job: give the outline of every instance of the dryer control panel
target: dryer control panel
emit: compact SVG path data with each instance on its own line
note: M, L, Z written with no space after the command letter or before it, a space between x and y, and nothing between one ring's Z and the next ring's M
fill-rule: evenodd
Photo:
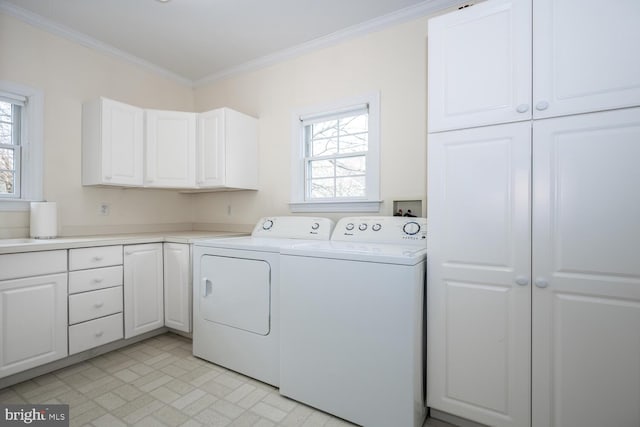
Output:
M334 223L331 219L318 217L274 216L276 217L265 217L260 219L254 228L251 236L258 237L299 239L322 240L329 240L334 227Z
M346 217L339 220L332 235L331 240L338 241L346 241L380 243L397 244L411 244L422 245L426 244L426 235L427 223L426 218L408 217L373 216L369 217Z

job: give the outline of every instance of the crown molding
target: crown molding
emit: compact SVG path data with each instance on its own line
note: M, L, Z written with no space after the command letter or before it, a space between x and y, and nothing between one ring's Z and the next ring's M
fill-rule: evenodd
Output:
M66 26L57 23L42 16L17 6L5 0L0 0L0 11L29 24L46 31L78 43L84 46L110 55L139 66L161 76L187 86L193 86L193 81L170 71L151 62L145 60L121 50L111 45L104 43L85 34L74 30Z
M298 57L316 50L332 46L344 41L384 29L388 27L442 11L446 9L475 1L449 0L425 0L417 4L347 28L293 47L276 52L211 74L201 79L193 80L186 78L153 63L121 50L115 47L17 6L5 0L0 0L0 11L41 29L78 43L84 46L110 55L139 66L178 83L194 88L219 81L243 73L253 71L273 65L280 62Z
M385 29L385 28L442 11L449 8L463 4L473 3L473 1L451 0L426 0L417 4L347 28L293 47L286 49L225 69L193 82L195 88L243 73L257 70L280 62L298 57L316 50L332 46L344 41Z

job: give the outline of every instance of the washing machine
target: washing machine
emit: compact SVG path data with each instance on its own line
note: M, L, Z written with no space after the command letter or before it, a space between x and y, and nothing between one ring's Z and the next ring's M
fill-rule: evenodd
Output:
M369 427L421 427L426 415L424 388L424 308L426 256L426 219L403 217L348 217L338 221L330 241L306 244L281 250L281 321L280 390L281 394L352 422Z
M225 239L198 240L193 249L193 291L193 355L275 386L279 385L279 300L280 250L290 245L329 239L334 225L331 220L324 218L298 217L268 217L260 220L250 236Z

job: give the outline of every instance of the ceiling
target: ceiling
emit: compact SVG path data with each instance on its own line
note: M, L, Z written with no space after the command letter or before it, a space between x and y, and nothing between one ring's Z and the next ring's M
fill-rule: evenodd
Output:
M191 84L213 80L235 72L260 66L350 37L460 4L461 0L173 0L165 2L156 0L0 0L0 10L33 24L88 45L126 58Z

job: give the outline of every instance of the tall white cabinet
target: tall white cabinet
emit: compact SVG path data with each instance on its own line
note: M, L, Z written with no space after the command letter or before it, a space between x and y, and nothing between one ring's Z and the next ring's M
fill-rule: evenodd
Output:
M179 243L163 243L164 255L164 308L165 326L188 333L191 332L192 294L191 269L191 245Z
M620 0L615 2L535 0L531 19L532 2L492 0L429 21L428 255L427 317L427 404L432 408L491 426L640 426L640 257L640 193L634 188L640 180L640 107L640 59L631 44L640 39L640 3ZM523 69L514 48L525 34L533 44L531 76L524 91L516 88ZM458 80L471 81L478 86L485 84L497 91L484 95L481 88L461 91L453 87ZM488 75L487 54L498 55L500 80ZM530 14L522 26L514 26L523 14ZM500 30L507 39L491 44ZM529 105L517 94L531 92Z

